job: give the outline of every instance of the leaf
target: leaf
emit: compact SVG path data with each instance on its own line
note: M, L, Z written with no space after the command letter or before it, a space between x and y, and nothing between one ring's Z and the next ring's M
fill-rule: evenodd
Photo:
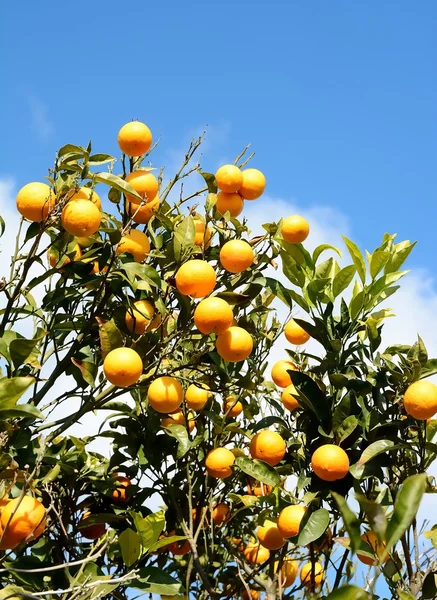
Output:
M334 298L340 295L351 283L356 272L356 268L355 265L348 265L340 270L334 278L332 285L332 291Z
M6 408L0 407L0 419L17 418L32 418L37 419L44 420L45 418L44 414L36 407L32 405L28 404L21 404L10 408Z
M429 359L426 363L421 369L420 374L420 379L423 379L431 376L437 373L437 359Z
M409 477L404 481L396 497L393 513L387 525L386 538L387 551L389 551L400 539L411 524L416 515L427 486L427 473L420 473Z
M356 494L356 497L362 509L367 516L370 527L377 535L380 541L385 540L387 521L385 512L381 504L370 500L360 494Z
M288 308L292 308L292 300L289 292L282 283L272 278L266 277L266 287L270 289L275 296L279 298Z
M299 393L299 402L304 406L313 412L326 431L330 431L331 427L331 413L326 396L314 381L307 375L298 371L292 371L288 371L292 381Z
M165 517L162 511L147 516L144 519L141 514L132 511L130 514L133 519L137 531L140 536L142 545L145 550L149 550L154 544L156 544L165 526Z
M3 217L0 216L0 237L2 237L4 233L5 229L5 222L3 218ZM34 223L30 224L33 225L33 224ZM30 226L29 227L30 229Z
M364 465L372 459L380 454L384 453L389 450L394 449L396 443L390 440L385 439L383 440L379 440L369 445L363 452L359 460L356 464L351 466L350 471L354 478L360 479L364 471Z
M117 160L116 159L110 155L106 154L94 154L89 157L88 164L91 165L97 165L104 164L110 162Z
M187 539L187 536L181 535L173 535L175 536L171 536L160 539L148 549L148 552L154 552L158 549L173 543L182 541Z
M400 243L395 246L396 250L389 261L387 263L385 267L385 273L391 273L398 270L402 265L408 257L410 253L416 244L416 241L410 244L408 240Z
M32 377L22 377L8 378L4 377L0 379L0 408L3 409L14 407L19 399L24 393L36 380Z
M390 252L380 251L376 250L371 256L369 261L369 265L370 273L372 280L377 276L379 272L383 269L390 257Z
M210 173L204 172L203 172L199 170L200 171L198 171L205 181L208 189L209 194L210 193L217 194L218 190L217 184L216 182L215 175Z
M39 222L32 222L29 226L26 232L25 238L23 244L24 244L35 237L41 230L41 223Z
M328 527L330 520L330 514L326 509L322 508L311 513L307 521L302 523L302 525L297 542L298 545L305 546L321 537Z
M104 321L102 318L96 317L99 327L99 334L103 360L107 355L108 353L115 349L123 346L123 338L121 333L113 320L108 321Z
M273 467L262 461L255 459L251 459L244 457L238 457L235 461L235 465L248 475L261 482L267 485L275 486L280 483L280 478Z
M357 245L353 242L344 236L342 237L347 247L353 261L355 265L359 276L363 284L365 283L366 275L366 267L364 259L362 254Z
M75 145L71 144L67 144L60 148L58 152L58 157L61 157L67 154L74 153L76 153L82 156L88 154L86 150L80 146Z
M229 305L234 305L240 304L249 301L251 296L243 294L239 294L235 292L220 292L216 294L216 297L220 298L226 301Z
M339 256L341 259L342 255L342 252L337 248L329 244L323 244L316 247L313 253L312 258L314 265L317 261L317 260L322 253L323 252L328 250L332 250L336 252Z
M369 600L370 596L366 591L354 585L348 584L344 586L333 591L327 596L326 600Z
M137 589L143 590L150 594L155 594L173 596L183 592L183 587L179 582L161 568L155 567L145 567L138 570L138 577L133 580L129 583L129 587Z
M15 368L17 368L22 365L31 354L40 341L47 335L47 332L43 330L39 330L39 334L33 339L19 338L15 339L10 342L9 347L10 356Z
M190 450L191 444L186 427L182 425L178 424L174 424L164 428L167 434L175 438L178 442L177 457L178 459L182 457Z
M135 197L140 203L143 199L136 191L131 184L119 177L109 173L102 172L97 174L92 174L92 179L97 182L104 183L110 186L127 195Z
M345 419L338 428L337 432L338 442L340 443L346 439L351 435L358 425L359 421L357 417L353 415L346 417Z
M359 548L361 543L360 534L360 522L358 518L355 514L349 507L344 497L335 492L330 492L336 502L343 519L344 524L350 536L350 546L352 551L355 552Z
M121 533L118 537L119 542L121 550L123 560L126 566L129 567L135 563L138 559L141 553L141 540L140 536L136 532L129 528Z
M196 231L194 220L191 216L188 216L179 224L175 227L174 232L174 236L182 248L185 248L194 244L195 237Z
M437 572L429 572L426 576L423 582L422 587L422 593L421 597L423 600L434 599L437 597Z
M321 278L319 279L315 279L308 284L306 288L306 291L311 301L314 303L320 298L320 295L326 287L330 282L330 278Z
M418 334L418 359L420 363L421 367L425 367L428 361L428 355L426 347L421 337Z

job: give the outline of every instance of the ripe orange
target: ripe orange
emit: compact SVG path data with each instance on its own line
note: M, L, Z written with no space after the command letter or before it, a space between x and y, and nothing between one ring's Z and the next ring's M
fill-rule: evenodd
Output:
M304 344L310 339L310 335L300 326L296 323L294 319L291 319L287 324L284 329L284 333L286 338L291 344L300 345Z
M216 180L218 188L224 192L229 193L234 193L238 191L241 186L243 182L243 175L241 171L237 166L233 165L224 165L218 169L215 175Z
M311 462L314 473L322 480L330 482L345 478L348 473L349 469L349 460L348 456L344 450L338 446L333 444L325 444L316 449L312 456Z
M167 376L161 376L153 381L150 385L148 391L148 402L153 409L160 413L172 413L178 410L182 403L184 398L184 391L179 381L173 377Z
M99 196L96 191L91 188L87 187L82 187L77 190L70 190L67 196L68 201L72 201L76 200L83 199L91 200L97 207L100 211L102 209L102 205L101 200Z
M49 212L54 208L55 200L55 196L50 187L46 184L38 182L33 182L28 184L27 184L20 189L16 197L16 205L19 213L27 219L34 222L40 222L46 219Z
M293 215L283 219L281 229L281 234L284 240L290 243L296 244L305 241L309 234L309 225L307 221L302 217L298 215Z
M202 298L212 292L216 283L216 275L212 266L204 260L192 259L184 263L177 272L175 279L177 290L183 295L190 296L193 298Z
M249 168L242 171L243 178L243 182L241 186L238 191L243 198L247 200L254 200L260 197L263 193L265 189L266 183L266 179L262 172L256 169Z
M96 523L84 527L80 525L79 529L82 536L88 539L94 540L98 539L104 535L106 530L106 526L105 523ZM93 515L89 512L85 512L81 519L81 523L85 523L87 519Z
M223 333L218 336L216 342L216 349L218 353L225 361L232 362L240 362L245 360L251 353L253 349L253 340L249 333L241 327L232 326Z
M130 499L126 495L126 488L131 485L131 480L128 478L115 473L113 477L116 481L117 486L112 492L112 499L115 504L125 504Z
M294 582L297 576L298 571L299 567L299 563L288 556L285 556L283 560L282 566L279 575L280 582L283 589L290 587ZM275 565L274 566L275 572L278 572L279 565L279 561L275 561Z
M324 574L324 570L322 566L319 562L314 562L314 578L312 578L312 572L313 566L311 561L303 565L300 573L300 577L302 584L308 588L312 588L312 579L314 579L315 586L319 586L322 583Z
M291 412L300 406L298 399L298 394L295 387L292 383L285 388L284 388L281 395L281 399L283 404L285 408Z
M259 592L255 590L250 589L248 594L247 590L244 590L241 594L241 599L244 600L258 600L259 598Z
M125 316L125 322L128 329L137 334L142 334L146 332L152 331L160 326L161 322L161 317L160 313L156 313L155 309L150 302L143 300L139 300L134 303L133 308L128 309Z
M239 240L231 240L225 243L221 248L219 257L222 267L229 272L234 273L240 273L246 270L253 264L255 256L251 246L246 241L238 239Z
M35 498L25 495L22 499L18 498L8 501L6 505L2 508L0 520L0 537L3 532L3 537L0 545L0 549L13 549L24 541L29 542L39 537L44 531L46 524L46 514L44 506Z
M277 465L284 457L286 452L286 445L284 439L276 432L265 429L259 432L252 438L249 449L252 458L261 460L273 466Z
M179 410L170 414L166 417L161 419L161 427L170 427L173 425L182 425L187 427L187 420L183 412ZM188 428L191 433L195 427L195 421L193 417L193 413L189 413L188 418Z
M229 396L225 398L223 406L223 412L229 417L235 417L239 415L243 412L243 406L241 402L237 400L236 396Z
M277 525L281 534L284 538L295 537L299 532L300 524L304 516L306 509L306 507L299 505L292 505L284 508L280 513L277 520Z
M109 352L104 359L103 368L107 380L112 384L118 387L128 387L138 382L141 376L143 369L143 363L141 358L137 352L131 348L121 347Z
M157 195L153 199L142 205L138 204L134 204L128 201L127 200L125 204L126 210L127 215L132 218L133 222L140 224L147 224L159 208L160 204L160 199Z
M235 457L233 453L226 448L220 447L214 449L209 452L205 460L205 465L209 475L218 479L224 479L232 475L232 471L231 467L235 461Z
M208 401L212 396L210 389L207 385L203 384L199 385L194 384L190 384L186 391L185 396L185 400L187 407L191 409L196 411L200 411L204 408Z
M147 169L138 169L128 174L125 179L135 190L143 200L150 202L157 196L159 187L158 181L151 171ZM126 197L127 201L135 205L140 204L140 200L133 195L127 194Z
M270 556L270 551L259 544L254 544L252 543L247 545L245 549L243 550L243 554L248 562L253 565L256 564L261 564L269 560Z
M268 520L266 520L263 525L259 527L257 533L257 537L261 545L269 550L278 550L284 546L286 542L285 540L279 531L275 522Z
M318 539L313 542L314 548L319 552L325 550L331 546L333 537L332 531L330 527L328 527L328 528ZM310 545L307 546L310 547Z
M247 495L253 495L259 497L269 495L273 490L272 486L267 485L256 481L249 477L249 484L247 487Z
M297 370L296 365L292 362L288 360L280 360L273 365L271 373L272 379L277 386L284 388L291 385L292 381L290 376L287 371L292 370Z
M174 542L170 543L167 548L173 555L178 556L182 556L187 554L191 551L191 547L187 539ZM168 537L172 537L176 535L175 531L171 531L168 535Z
M201 301L197 306L194 313L194 323L199 331L206 335L212 333L221 334L231 327L233 319L232 307L223 299L216 297L210 297Z
M220 214L224 216L228 211L231 217L235 218L239 216L243 210L244 206L244 201L241 196L237 193L233 193L219 192L217 195L217 201L215 206L217 210Z
M386 563L389 557L388 552L383 561L382 560L385 554L386 548L386 544L383 542L379 542L376 535L373 531L369 531L361 535L361 540L369 547L366 550L370 553L375 555L375 559L371 559L371 558L357 552L357 556L359 560L363 563L367 565L376 565L381 562Z
M195 235L194 244L199 247L204 246L205 250L210 246L212 234L211 228L206 225L205 221L198 217L194 218L195 231L196 231Z
M56 266L62 270L61 267L71 262L71 260L65 253L63 256L59 256L59 259L57 260L55 252L51 249L49 249L48 254L49 263L52 268L55 268ZM73 261L80 259L82 255L82 251L80 246L77 243L74 249L75 255Z
M230 515L230 508L228 504L223 502L216 505L213 510L212 515L213 520L216 525L221 525L229 519Z
M92 235L99 229L101 221L101 212L97 206L92 201L85 199L79 199L67 203L64 207L61 214L61 222L64 229L72 235L79 237L83 237Z
M429 381L421 380L413 383L408 387L404 395L404 406L407 413L416 419L423 420L431 418L437 411L437 386Z
M152 134L149 128L144 123L137 121L133 121L126 124L119 130L118 137L118 144L122 152L130 156L140 156L146 153L150 148L152 144Z
M133 257L135 261L140 263L144 261L150 250L150 243L148 238L143 232L136 229L131 229L130 233L123 235L116 249L117 256L124 253L130 253Z

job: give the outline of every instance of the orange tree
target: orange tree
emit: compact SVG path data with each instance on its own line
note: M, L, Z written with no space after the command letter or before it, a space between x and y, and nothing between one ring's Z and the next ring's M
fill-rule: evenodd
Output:
M390 311L379 306L398 289L402 266L414 245L386 234L377 250L365 257L353 242L344 238L350 265L338 265L339 250L324 243L311 253L304 247L310 224L294 214L251 234L243 215L245 201L261 202L266 180L259 170L247 167L247 152L213 174L202 172L194 158L203 138L192 141L179 172L165 183L164 174L144 165L153 149L151 132L144 124L133 121L119 130L120 159L69 144L60 149L46 182L26 184L17 194L17 208L22 217L8 280L2 281L0 412L0 598L125 598L148 593L201 598L269 597L359 600L372 598L382 580L392 596L404 600L435 597L435 530L422 531L416 519L422 495L435 490L427 471L435 457L437 387L424 379L437 371L437 360L429 359L421 338L412 346L393 346L381 351L382 326ZM77 438L68 429L96 411L107 411L94 435ZM268 364L275 340L284 335L290 345L280 362ZM184 182L197 171L204 177L204 186L196 193L184 193ZM95 439L106 439L110 446L109 458L89 448ZM277 307L285 306L288 317L278 319ZM105 185L110 203L99 198Z

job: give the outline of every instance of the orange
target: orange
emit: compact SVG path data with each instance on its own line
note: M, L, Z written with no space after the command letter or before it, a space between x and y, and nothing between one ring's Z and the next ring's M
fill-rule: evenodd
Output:
M142 232L136 229L131 229L130 233L123 235L116 249L117 256L124 253L130 253L133 257L135 261L140 263L144 261L150 250L150 242L146 235Z
M173 555L178 556L182 556L187 554L191 551L191 547L187 539L174 542L170 543L167 548ZM172 537L176 535L175 531L171 531L168 535L168 537Z
M198 217L194 218L195 231L195 235L194 244L199 247L204 246L205 250L210 246L212 234L211 228L206 225L205 221Z
M386 548L386 544L383 542L379 542L376 534L372 531L368 531L361 536L361 539L368 547L367 551L370 553L375 555L375 559L371 559L371 558L357 552L357 556L359 560L363 563L367 565L376 565L380 563L382 559L385 554ZM389 557L388 552L383 561L384 564L388 559Z
M272 486L267 485L256 481L251 478L249 480L249 484L247 487L247 495L253 495L259 497L269 495L273 490Z
M71 259L65 254L57 260L54 252L49 248L48 255L49 263L52 268L58 266L58 268L62 267L71 262ZM80 259L82 255L82 251L80 246L77 243L74 249L75 255L73 261Z
M186 262L181 266L177 272L175 279L176 286L179 292L183 295L190 296L193 298L202 298L212 292L216 283L216 275L212 266L204 260L194 259Z
M244 600L258 600L259 598L259 592L255 590L250 589L248 594L247 590L244 590L241 594L241 599Z
M349 468L349 459L345 451L337 445L331 444L326 444L321 446L313 453L311 462L314 473L322 480L330 482L342 479L348 474Z
M306 507L299 505L292 505L284 508L280 513L277 520L277 525L281 535L285 538L294 537L299 533L300 523L304 516L306 509Z
M283 219L281 227L281 234L284 240L290 243L301 243L306 240L309 234L309 225L307 221L302 217L298 215L293 215Z
M126 200L125 206L127 215L132 218L133 222L140 224L147 224L159 208L160 204L160 199L157 195L156 197L142 205L138 204L134 204Z
M301 567L300 577L302 584L311 589L313 578L314 580L314 585L317 587L322 583L324 574L324 570L322 566L319 562L314 562L314 579L312 576L313 564L310 562L308 562Z
M275 522L268 520L266 520L263 525L258 528L257 535L260 544L269 550L278 550L284 546L286 542L285 540L279 531Z
M223 502L218 504L213 508L212 515L213 520L216 525L221 525L229 519L230 515L230 508L228 504Z
M294 319L291 319L287 324L284 329L284 333L286 338L291 344L300 345L304 344L310 339L310 335L300 326L296 323Z
M279 387L285 388L293 383L291 378L287 371L292 370L297 370L296 365L292 362L288 360L280 360L273 365L271 373L271 377L275 384Z
M231 217L235 218L239 216L243 210L244 206L244 201L241 196L237 193L233 193L219 192L217 195L217 201L215 206L217 210L220 214L224 216L228 211Z
M144 123L137 121L133 121L126 124L119 130L118 137L118 144L122 152L130 156L140 156L146 153L150 148L152 144L152 134L149 128Z
M133 308L129 308L126 313L125 320L126 325L129 330L137 334L141 334L158 328L161 323L161 317L160 313L156 313L155 309L150 302L143 300L139 300L134 303Z
M38 182L34 182L27 184L20 189L16 197L16 205L20 214L30 221L40 222L46 219L49 212L54 208L55 200L55 196L50 187L46 184Z
M235 461L235 456L231 451L222 447L213 449L209 452L205 460L205 465L209 475L218 479L224 479L232 475L232 471L231 467Z
M247 200L254 200L260 197L263 193L265 189L266 183L266 179L262 172L256 169L249 168L242 171L243 178L243 182L241 186L238 191L243 198Z
M22 499L18 498L11 500L3 507L0 518L1 532L3 536L0 546L0 549L13 549L24 541L28 542L37 539L43 532L46 525L46 514L45 509L41 502L35 498L25 495Z
M223 412L229 417L235 417L239 415L243 412L243 406L241 402L237 400L236 396L229 396L225 398L223 406Z
M101 211L102 205L101 200L99 196L96 191L91 188L87 187L82 187L77 190L70 190L67 196L68 201L72 201L80 199L84 199L91 200Z
M254 544L252 543L247 545L247 547L243 550L243 554L248 562L251 564L261 564L269 560L270 556L270 551L259 544Z
M104 359L103 368L107 380L112 384L118 387L128 387L138 382L141 376L143 369L143 363L141 358L137 352L131 348L121 347L109 352Z
M437 411L437 386L431 382L422 380L412 383L406 390L404 397L404 406L407 413L416 419L423 420L431 418Z
M178 410L182 403L184 398L184 391L179 381L173 377L167 376L161 376L153 381L150 385L148 391L148 402L153 409L160 413L172 413Z
M243 182L243 175L241 171L237 166L233 165L224 165L218 169L215 175L217 187L224 192L229 193L234 193L238 191L241 186Z
M220 251L219 259L223 268L229 272L234 273L240 273L246 270L253 264L255 256L252 247L246 241L238 239L239 240L230 240L223 245Z
M283 560L282 566L279 573L279 577L282 589L285 589L291 586L294 582L297 576L298 571L299 567L299 563L288 556L285 556ZM275 561L274 568L277 573L279 566L279 561Z
M89 236L95 233L99 229L101 221L101 211L92 201L85 199L78 199L67 203L64 207L61 214L61 222L64 229L73 236L82 237Z
M127 503L129 499L126 495L126 488L130 486L131 482L129 478L120 475L116 473L112 476L116 481L117 487L112 492L112 499L115 504L123 504Z
M139 195L143 201L151 202L158 194L159 185L158 181L151 171L147 169L138 169L128 174L125 179L135 190ZM142 203L138 198L132 195L126 194L127 201L135 205Z
M253 437L250 443L250 453L252 458L261 460L273 466L277 465L284 457L286 452L286 445L284 439L276 432L265 429L259 432Z
M83 527L80 526L79 529L82 536L88 539L94 540L98 539L104 535L106 530L106 526L105 523L97 523ZM90 512L85 512L80 521L85 523L88 517L92 516Z
M201 411L207 403L212 396L212 394L208 386L204 384L200 385L190 384L186 391L185 396L185 400L187 407L193 410L197 411Z
M297 398L298 394L295 387L292 383L285 388L284 388L281 395L281 399L283 404L285 408L291 412L300 406L299 402Z
M218 353L225 361L232 362L240 362L249 357L253 349L253 340L249 333L241 327L233 326L218 336L216 342L216 349Z
M233 315L231 306L223 299L216 297L210 297L201 301L197 306L194 313L194 322L198 330L205 335L212 333L220 334L225 332L232 325Z
M314 547L317 551L321 552L321 551L325 550L331 546L333 536L332 531L330 527L329 526L323 535L319 538L313 542ZM310 545L307 546L310 547Z
M187 427L187 421L183 412L179 410L168 415L168 417L161 419L161 427L170 427L173 425L182 425ZM188 428L191 433L195 427L195 421L191 412L188 416Z

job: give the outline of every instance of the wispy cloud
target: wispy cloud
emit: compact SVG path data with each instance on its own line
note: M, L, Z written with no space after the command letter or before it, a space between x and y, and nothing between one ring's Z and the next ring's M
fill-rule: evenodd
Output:
M54 126L48 114L48 107L43 103L34 95L30 95L28 99L28 103L31 116L32 126L35 132L42 141L45 141L53 135L54 131Z

